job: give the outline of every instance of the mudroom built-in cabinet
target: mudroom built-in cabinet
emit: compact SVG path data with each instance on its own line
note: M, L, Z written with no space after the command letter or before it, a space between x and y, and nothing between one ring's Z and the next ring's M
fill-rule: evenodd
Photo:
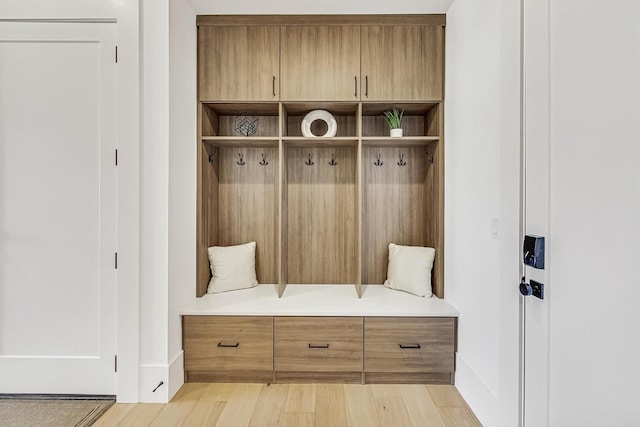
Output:
M243 25L233 26L202 26L198 31L199 86L198 91L200 99L223 101L271 101L279 99L280 37L280 29L276 26Z
M436 25L364 25L362 29L361 57L363 86L363 100L376 101L403 100L409 101L436 100L442 99L443 87L443 57L444 27Z
M453 383L458 312L445 301L444 254L444 113L443 84L445 15L345 16L198 16L197 266L194 301L182 310L186 381L308 381ZM426 298L383 287L388 274L389 244L435 248L431 285L434 297ZM209 247L239 245L255 241L256 288L207 294L211 273L208 252ZM390 137L384 112L396 108L403 111L403 137ZM310 112L322 109L332 119L306 123L311 135L302 130ZM253 367L243 364L254 357L260 362ZM335 134L324 136L334 126Z
M281 26L281 57L282 91L281 100L294 101L352 101L359 99L360 69L360 27L353 25L306 25L302 26Z

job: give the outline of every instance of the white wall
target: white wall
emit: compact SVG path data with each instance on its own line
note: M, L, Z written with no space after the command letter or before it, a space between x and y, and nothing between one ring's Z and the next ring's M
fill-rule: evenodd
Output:
M53 2L46 0L3 0L0 4L0 19L98 19L117 20L119 53L118 72L118 148L120 155L118 174L118 251L119 255L118 282L118 352L117 397L119 402L138 402L138 347L139 293L139 164L139 47L138 43L139 19L138 1L104 0L60 0Z
M186 0L156 1L143 1L143 98L142 205L142 264L141 287L140 400L146 402L163 402L169 400L184 382L180 310L195 294L196 116L196 37L195 14ZM156 392L152 391L162 380L163 384Z
M638 338L640 289L637 268L640 252L640 175L638 167L640 123L640 2L629 0L605 1L551 0L551 97L550 208L551 227L549 271L553 297L549 300L551 312L550 367L550 426L637 426L640 421L640 407L637 400L640 395L640 345Z
M447 13L446 63L445 180L445 297L460 311L456 382L458 388L484 425L517 425L518 262L519 183L519 8L514 2L495 0L456 0ZM492 221L499 221L498 234L492 235Z
M196 205L196 96L196 65L197 33L195 23L195 14L186 0L171 0L169 7L169 104L170 108L169 157L169 310L168 314L169 328L168 359L173 378L170 382L172 395L182 385L184 372L182 360L182 331L179 310L195 297Z
M141 102L142 122L141 177L141 241L140 310L140 358L139 399L146 402L161 402L167 400L168 332L168 261L169 153L169 13L168 0L142 0L142 22L141 34L142 94ZM155 392L151 392L162 380L164 385Z

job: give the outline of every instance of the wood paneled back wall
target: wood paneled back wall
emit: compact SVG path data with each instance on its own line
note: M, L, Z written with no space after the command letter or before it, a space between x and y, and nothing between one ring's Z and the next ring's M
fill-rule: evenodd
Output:
M443 297L444 126L443 87L444 15L356 15L346 16L198 16L198 102L197 297L205 294L210 275L207 248L257 241L257 274L259 283L277 283L281 296L287 283L352 284L361 296L364 284L382 284L386 278L388 243L436 247L433 281L434 294ZM330 111L336 119L338 129L335 138L303 137L299 127L305 115L316 108ZM404 109L403 138L392 138L382 113L391 108ZM255 132L247 136L236 131L240 119L255 123Z

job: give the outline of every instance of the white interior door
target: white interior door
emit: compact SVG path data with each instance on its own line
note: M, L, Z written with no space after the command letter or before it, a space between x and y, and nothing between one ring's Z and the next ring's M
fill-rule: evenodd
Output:
M114 358L116 343L116 272L114 264L116 245L116 168L114 162L116 143L116 66L115 61L116 23L48 23L0 22L0 380L0 393L42 393L115 394Z

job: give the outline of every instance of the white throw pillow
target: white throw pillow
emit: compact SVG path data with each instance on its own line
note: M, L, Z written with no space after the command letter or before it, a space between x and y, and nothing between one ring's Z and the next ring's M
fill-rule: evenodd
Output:
M233 290L249 288L258 285L255 269L255 261L256 241L245 244L225 247L216 246L208 248L208 254L212 275L207 292L210 293L219 293Z
M435 249L429 247L403 246L389 243L389 258L387 278L383 286L393 289L408 292L423 297L432 297L431 274L432 268L435 257Z

